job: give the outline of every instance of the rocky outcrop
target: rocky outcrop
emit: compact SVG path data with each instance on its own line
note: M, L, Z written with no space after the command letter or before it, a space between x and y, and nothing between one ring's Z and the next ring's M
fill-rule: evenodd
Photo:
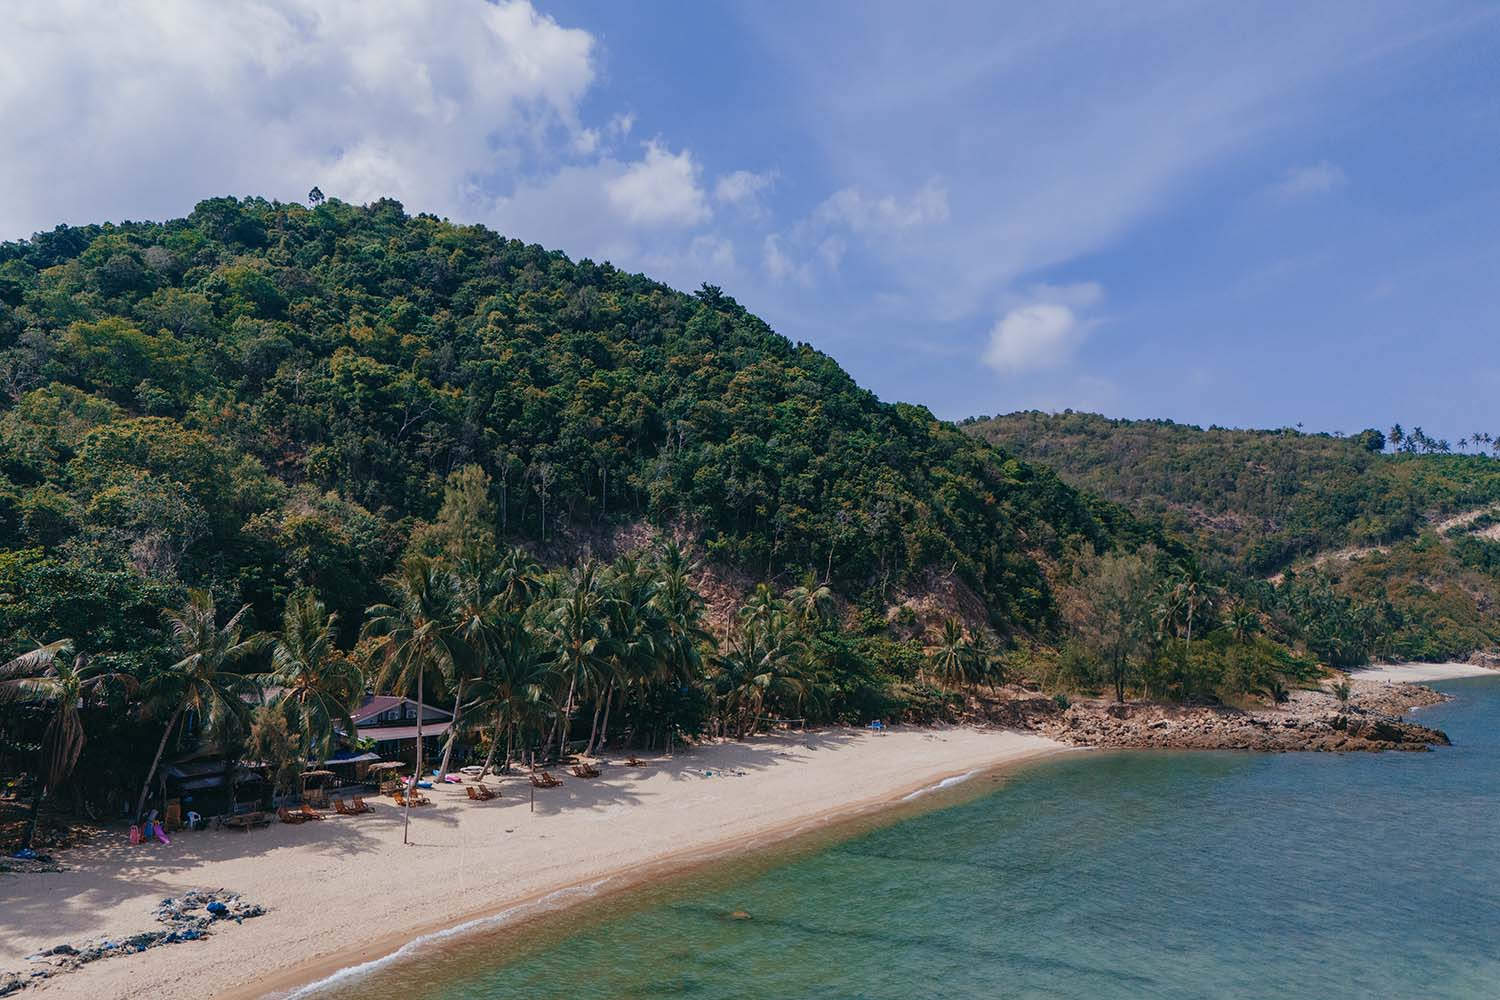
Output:
M1266 752L1423 750L1450 742L1439 730L1382 716L1366 715L1355 710L1311 715L1291 712L1265 713L1213 708L1180 708L1148 704L1105 705L1085 703L1073 705L1058 718L1040 727L1045 734L1067 742L1104 747L1178 749L1234 749Z
M1447 736L1439 730L1405 720L1401 715L1410 708L1442 701L1445 696L1421 685L1357 682L1346 702L1325 691L1298 691L1287 704L1259 710L1214 706L1183 706L1146 702L1115 703L1100 698L1067 702L1013 689L970 703L971 716L995 725L1033 730L1063 742L1100 747L1155 749L1229 749L1268 752L1314 751L1333 752L1421 751L1450 743Z

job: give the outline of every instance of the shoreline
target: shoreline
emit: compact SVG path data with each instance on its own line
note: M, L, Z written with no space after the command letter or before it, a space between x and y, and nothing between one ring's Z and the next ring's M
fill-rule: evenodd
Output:
M347 953L287 971L276 979L219 993L219 1000L300 1000L337 981L374 974L406 955L409 949L460 941L503 928L513 928L572 909L584 902L623 895L663 881L681 877L721 861L741 850L762 851L821 835L837 838L842 828L892 814L931 794L957 789L979 779L1002 774L1053 755L1092 749L1062 745L1040 749L979 768L929 778L911 789L840 806L825 813L746 834L705 847L685 849L656 859L644 865L622 868L595 878L562 885L460 917L456 922L421 927Z
M435 805L412 815L413 849L402 847L398 809L381 799L373 816L257 831L186 833L161 858L146 847L140 867L122 867L120 859L140 850L115 844L116 830L63 854L65 873L5 877L6 913L0 913L0 970L25 971L25 955L63 941L128 932L161 897L213 883L267 907L265 918L224 929L206 940L92 963L27 991L41 997L137 995L146 989L241 999L293 996L350 970L391 961L416 940L421 948L566 909L570 904L630 890L752 848L782 843L882 814L972 779L1075 748L1031 733L971 728L896 728L879 736L860 730L829 730L759 737L653 760L645 772L613 764L598 781L566 780L565 788L536 793L536 813L528 809L529 786L511 776L500 783L504 796L495 803L470 804L459 786L434 790Z
M1439 663L1376 664L1350 672L1349 677L1353 680L1399 683L1415 683L1488 676L1500 677L1500 670L1467 663L1455 662Z

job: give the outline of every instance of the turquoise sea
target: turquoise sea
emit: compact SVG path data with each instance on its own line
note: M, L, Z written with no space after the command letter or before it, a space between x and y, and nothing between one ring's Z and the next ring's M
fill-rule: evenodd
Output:
M987 778L838 835L716 864L643 890L588 901L566 913L433 945L386 967L316 990L317 998L540 1000L686 997L710 1000L994 998L1480 998L1500 998L1500 677L1439 683L1456 700L1418 713L1424 722L1447 730L1455 746L1426 754L1078 753Z

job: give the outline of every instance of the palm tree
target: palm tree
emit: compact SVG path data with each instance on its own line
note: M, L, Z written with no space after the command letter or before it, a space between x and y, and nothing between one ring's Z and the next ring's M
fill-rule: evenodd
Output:
M1227 621L1234 638L1237 643L1244 645L1249 643L1254 634L1260 631L1261 621L1259 616L1252 607L1242 601L1236 601L1228 612Z
M486 659L484 676L473 686L467 711L491 718L493 722L491 746L480 776L491 771L503 731L507 748L503 770L509 770L512 748L518 735L527 735L532 725L541 731L549 706L548 694L554 674L545 650L519 614L510 614L496 625L491 655Z
M793 613L805 627L820 624L828 620L833 614L833 594L826 582L819 581L814 572L808 571L798 585L787 592L786 600Z
M751 603L741 610L736 627L731 633L729 647L718 659L715 688L726 716L734 720L737 735L742 737L752 730L769 706L783 709L789 705L799 711L808 699L821 697L821 691L806 675L806 647L779 601L766 602L760 593Z
M931 648L928 654L928 663L933 676L944 683L954 686L963 686L968 683L973 650L968 638L957 619L949 618L944 621L941 636L937 644Z
M370 661L377 672L377 685L403 694L415 689L417 705L415 765L411 787L413 792L423 771L423 731L426 683L430 679L439 684L452 670L459 644L453 632L454 612L454 582L451 574L437 561L421 555L410 555L401 564L398 571L385 579L393 602L369 607L364 635L371 640ZM407 842L411 796L407 797L404 818L403 843Z
M336 724L352 739L356 733L350 710L363 690L363 677L356 663L336 647L336 614L330 613L311 589L293 595L287 602L282 621L282 630L271 638L271 671L261 676L262 685L279 690L274 700L301 734L304 759L316 759L320 764L327 756L333 743Z
M249 709L245 696L253 689L251 679L238 671L239 666L260 648L264 640L259 635L243 636L244 620L250 605L244 605L220 627L214 599L207 590L189 590L189 600L183 608L163 613L178 660L153 677L144 691L147 714L156 714L173 707L140 793L134 816L140 818L153 780L173 729L186 713L193 712L206 732L242 721Z
M557 596L552 599L543 619L543 627L553 649L559 679L566 682L566 695L563 699L555 736L559 754L569 735L577 697L584 691L593 690L610 665L608 619L613 598L607 596L598 565L590 561L577 566L561 579Z
M43 706L48 716L40 747L41 766L33 797L31 813L21 844L22 849L29 848L33 840L43 796L61 786L73 772L82 753L86 739L82 716L82 708L100 700L107 684L118 683L131 690L135 679L94 663L85 655L72 656L72 640L64 639L34 649L0 666L0 705L17 704Z
M608 715L617 689L624 691L649 683L661 675L670 643L669 631L655 600L662 583L656 570L635 557L625 556L615 563L605 579L611 596L608 602L609 667L603 676L603 691L596 700L593 724L585 753L592 754L598 740L601 710L604 716L604 727L607 735Z

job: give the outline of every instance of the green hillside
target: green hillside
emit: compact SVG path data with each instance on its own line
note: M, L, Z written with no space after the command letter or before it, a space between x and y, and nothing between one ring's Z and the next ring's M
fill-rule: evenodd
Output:
M1387 648L1392 655L1453 657L1494 643L1500 636L1500 542L1486 536L1487 517L1441 531L1444 521L1500 502L1500 460L1480 454L1439 453L1438 443L1393 454L1382 450L1387 435L1373 429L1349 438L1284 430L1271 431L1207 429L1165 421L1116 420L1093 414L1024 412L964 422L967 432L1027 460L1053 467L1066 482L1123 504L1218 558L1227 569L1264 577L1288 574L1305 584L1326 582L1337 592L1393 611Z
M202 202L186 220L63 228L0 248L0 370L5 390L0 444L0 585L35 596L1 615L8 635L24 639L66 633L114 648L133 646L158 625L157 610L192 584L250 604L259 623L274 622L285 597L301 586L317 587L348 624L381 595L378 582L404 548L413 524L435 515L446 476L477 463L494 481L501 536L561 563L620 526L643 521L688 535L711 561L757 579L792 580L805 568L829 573L845 596L882 595L930 567L956 571L980 596L1002 634L1044 634L1057 623L1052 590L1042 566L1072 546L1107 546L1118 532L1136 530L1118 508L1083 496L1043 468L1013 460L911 405L881 403L823 354L783 338L714 287L687 296L643 277L428 216L409 217L398 203L297 205L224 198Z

